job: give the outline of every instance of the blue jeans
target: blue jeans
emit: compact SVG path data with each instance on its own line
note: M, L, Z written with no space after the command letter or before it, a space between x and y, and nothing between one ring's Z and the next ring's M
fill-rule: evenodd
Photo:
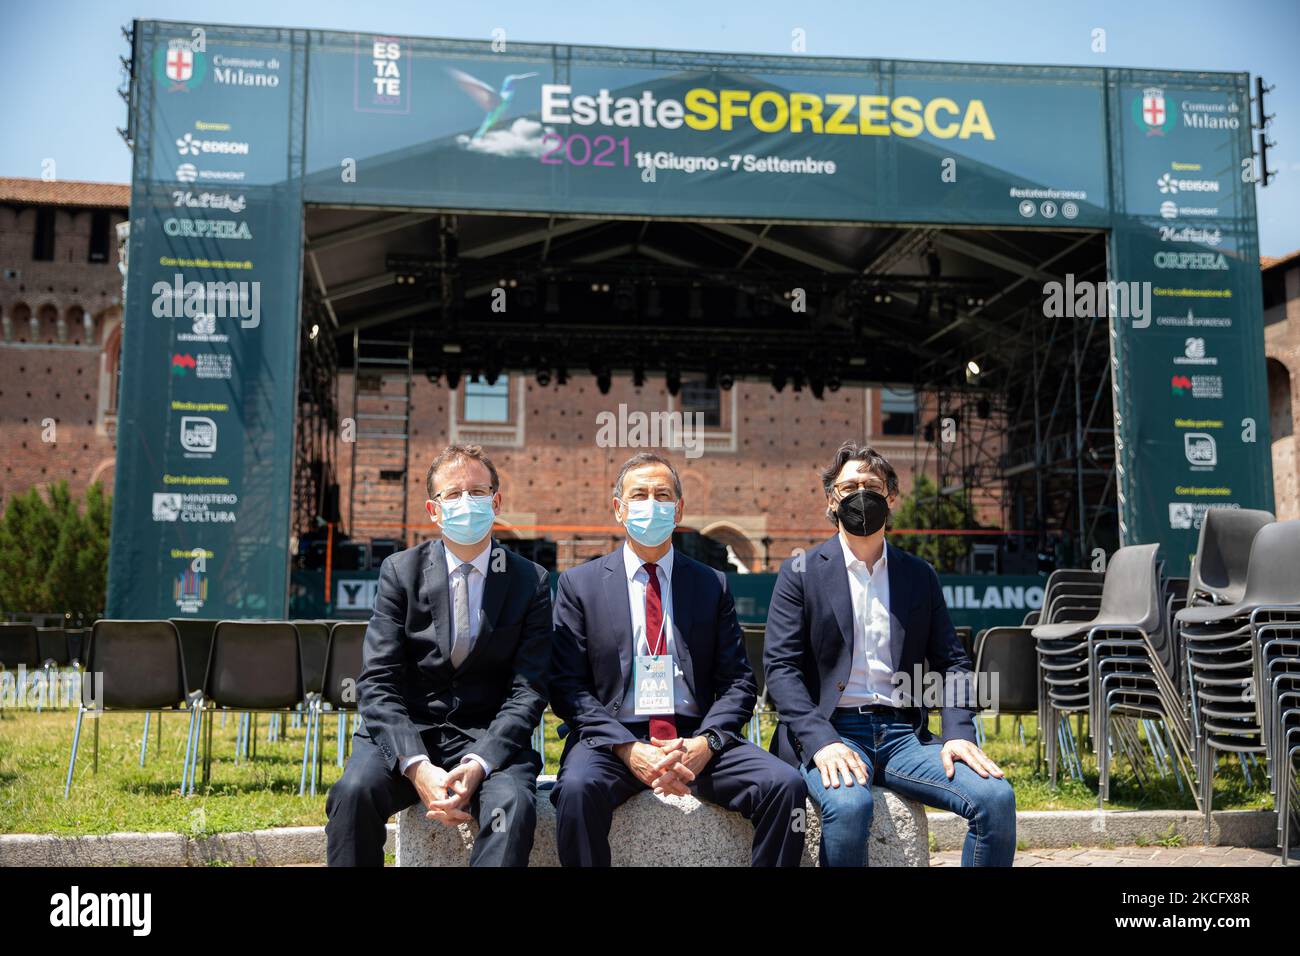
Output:
M835 713L832 722L844 743L859 753L868 769L870 783L927 805L957 813L968 821L969 828L962 851L962 866L1011 866L1016 844L1015 794L1008 780L982 776L963 762L955 762L955 776L949 781L940 759L940 743L924 744L918 738L919 711L901 711L899 716L847 711ZM821 826L820 862L822 866L867 866L867 850L873 812L873 801L870 786L824 787L819 769L811 763L804 769L808 792L819 806Z

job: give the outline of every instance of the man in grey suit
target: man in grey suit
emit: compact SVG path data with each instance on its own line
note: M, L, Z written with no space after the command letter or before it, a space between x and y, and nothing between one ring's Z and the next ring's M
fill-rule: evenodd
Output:
M453 445L444 450L428 469L426 509L444 537L397 553L384 560L372 617L365 638L362 670L357 686L362 723L343 777L332 787L327 800L327 853L329 865L382 865L386 819L417 802L425 805L428 817L451 827L476 817L480 827L470 865L526 866L533 843L536 781L542 758L531 748L531 736L544 711L553 632L549 583L546 569L493 543L490 530L502 504L497 470L478 445Z

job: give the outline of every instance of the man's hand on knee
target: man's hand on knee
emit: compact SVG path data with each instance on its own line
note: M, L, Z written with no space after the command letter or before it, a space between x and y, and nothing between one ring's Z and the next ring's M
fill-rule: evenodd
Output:
M858 785L867 786L869 779L869 771L860 754L855 750L842 742L835 742L822 747L814 756L813 761L820 772L823 788L838 788L842 785L852 787L856 781Z
M983 777L1005 778L1005 773L976 745L966 740L954 739L944 744L940 755L947 778L952 779L955 773L955 761L962 761Z

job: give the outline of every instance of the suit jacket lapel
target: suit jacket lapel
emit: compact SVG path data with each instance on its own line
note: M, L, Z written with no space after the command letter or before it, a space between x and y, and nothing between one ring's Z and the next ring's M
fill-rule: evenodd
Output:
M690 633L691 620L690 616L693 604L692 577L687 567L683 567L683 555L675 551L670 585L672 600L672 616L671 620L676 661L681 668L686 684L694 697L695 687L691 650L684 636Z
M439 650L442 662L449 662L451 649L451 628L449 586L444 544L438 540L429 550L429 559L425 566L423 587L431 612L435 643Z
M838 535L821 547L820 551L822 559L821 568L825 581L826 593L830 602L844 642L851 660L854 635L852 602L842 548Z
M890 643L892 660L892 665L896 671L901 669L903 665L902 655L906 634L899 613L909 609L900 607L899 600L902 595L911 595L911 591L900 583L903 573L904 564L899 558L899 551L887 542L885 543L889 582Z
M606 593L608 613L613 616L608 632L615 642L620 668L620 691L617 699L621 701L625 696L632 671L633 641L628 585L621 547L604 558L604 585Z

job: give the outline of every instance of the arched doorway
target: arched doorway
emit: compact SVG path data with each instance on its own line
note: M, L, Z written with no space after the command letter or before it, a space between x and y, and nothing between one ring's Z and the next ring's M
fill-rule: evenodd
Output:
M1283 520L1300 517L1300 478L1297 474L1297 466L1292 377L1287 367L1279 360L1271 357L1266 359L1275 496L1275 508L1278 519Z

